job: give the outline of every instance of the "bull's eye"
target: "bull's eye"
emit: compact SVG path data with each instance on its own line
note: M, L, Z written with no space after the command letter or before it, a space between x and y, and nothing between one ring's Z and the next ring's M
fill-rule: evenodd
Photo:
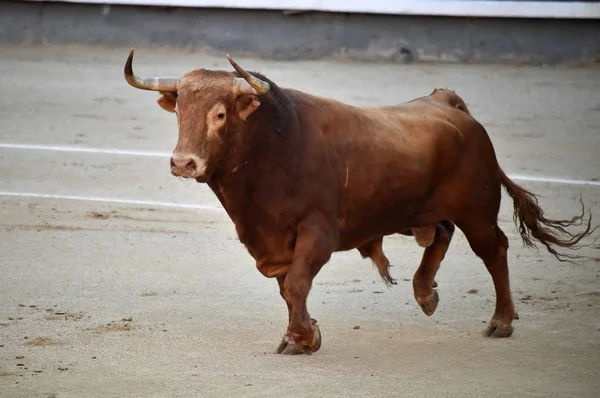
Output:
M224 113L220 113L216 116L220 119L222 119L226 116L225 115Z

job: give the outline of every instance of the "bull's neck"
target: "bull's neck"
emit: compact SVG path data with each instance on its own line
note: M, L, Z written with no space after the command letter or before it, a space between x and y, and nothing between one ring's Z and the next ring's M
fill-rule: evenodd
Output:
M306 147L303 143L305 137L301 134L295 108L290 100L284 92L278 90L274 94L262 99L260 107L242 124L240 134L244 138L239 146L231 151L215 175L211 185L212 190L219 190L224 194L234 195L239 198L248 195L259 195L273 191L267 187L275 186L282 190L287 189L298 182L305 156Z

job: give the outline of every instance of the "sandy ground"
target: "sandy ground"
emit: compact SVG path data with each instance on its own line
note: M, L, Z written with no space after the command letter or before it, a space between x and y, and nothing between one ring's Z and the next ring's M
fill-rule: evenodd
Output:
M514 298L520 318L510 339L488 339L481 334L493 312L495 296L490 276L458 231L437 278L441 300L436 314L428 319L414 302L410 280L423 252L410 238L392 235L383 245L399 285L386 289L372 265L355 251L336 254L315 280L308 307L321 326L324 347L314 356L284 357L273 353L286 326L287 312L274 281L261 276L235 234L233 225L221 211L57 199L6 196L12 192L216 205L217 201L205 186L176 179L169 174L167 158L7 148L0 145L0 396L4 397L250 397L313 396L376 397L596 397L600 386L600 242L581 250L577 264L562 264L545 252L523 248L513 223L509 198L505 196L499 222L511 241L509 260ZM455 89L489 131L504 169L510 174L589 180L600 179L600 69L354 64L315 62L268 62L240 58L246 69L258 69L279 83L355 104L372 105L404 101L430 93L435 86ZM130 89L121 76L127 51L74 47L0 48L0 144L65 145L80 148L105 148L170 152L176 141L176 121L156 105L157 94ZM600 186L520 181L538 194L548 216L563 218L578 214L578 195L600 220ZM197 67L230 69L225 57L138 50L135 64L138 74L178 74Z

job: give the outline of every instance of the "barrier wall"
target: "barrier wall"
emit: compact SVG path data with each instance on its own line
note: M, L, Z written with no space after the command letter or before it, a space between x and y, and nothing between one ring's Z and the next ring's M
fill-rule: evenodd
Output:
M291 14L282 10L290 9L292 1L250 0L242 3L247 7L260 3L264 7L282 7L277 9L245 9L224 7L224 3L239 7L242 1L228 0L158 0L143 0L145 3L161 1L172 6L160 7L128 5L80 4L99 0L82 0L78 2L0 1L0 45L45 44L73 44L147 48L162 48L209 52L222 57L226 53L277 59L320 59L329 58L384 62L439 62L517 64L557 64L561 63L600 64L600 24L597 11L599 2L589 2L584 10L579 3L568 3L574 6L568 9L570 18L557 18L556 9L545 7L568 2L536 2L540 8L523 12L519 17L499 17L487 12L485 17L464 17L475 9L455 8L456 16L428 15L410 15L417 12L415 8L405 10L397 7L410 4L401 0L386 2L378 0L348 2L295 0L296 8L309 5L313 8L332 9L335 5L345 13L312 12ZM203 8L187 6L173 7L176 2L192 4L218 4L222 7ZM544 12L555 16L546 18L522 17L534 11L539 15ZM372 13L348 12L368 6ZM466 5L477 3L473 1L454 1L449 3ZM376 13L386 11L382 7L394 3L396 8L388 8L386 14ZM442 13L442 9L431 9L430 13ZM500 1L486 1L491 4L508 3ZM519 2L521 6L534 4L530 2ZM116 0L129 2L142 0Z

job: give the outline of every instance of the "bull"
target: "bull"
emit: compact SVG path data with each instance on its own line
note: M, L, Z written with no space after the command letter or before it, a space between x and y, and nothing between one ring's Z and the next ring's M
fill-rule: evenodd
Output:
M573 256L557 252L559 248L575 249L583 238L591 234L591 213L585 224L583 201L581 215L565 220L554 220L546 217L534 194L514 183L499 166L494 148L485 128L474 118L461 97L451 90L436 89L428 95L400 104L376 107L356 107L289 88L280 87L262 74L248 72L226 55L235 71L196 69L181 76L140 78L132 69L133 48L124 66L125 80L135 88L160 92L159 107L177 115L178 139L170 160L171 173L175 176L193 179L210 187L233 222L239 239L256 262L257 269L266 277L276 279L288 309L288 327L276 352L282 354L310 354L320 349L321 341L320 328L307 310L307 299L313 280L334 252L357 249L363 257L372 259L386 284L396 283L389 273L389 262L382 250L383 237L397 233L414 236L419 244L425 248L421 262L413 277L414 298L427 315L432 315L438 306L435 276L450 244L456 226L463 232L473 252L482 260L490 274L495 288L496 306L485 334L494 337L510 337L513 332L512 321L519 318L512 300L507 261L508 239L497 223L503 186L514 203L514 219L524 244L534 248L539 241L560 261L568 261ZM568 232L565 227L585 225L579 233Z

